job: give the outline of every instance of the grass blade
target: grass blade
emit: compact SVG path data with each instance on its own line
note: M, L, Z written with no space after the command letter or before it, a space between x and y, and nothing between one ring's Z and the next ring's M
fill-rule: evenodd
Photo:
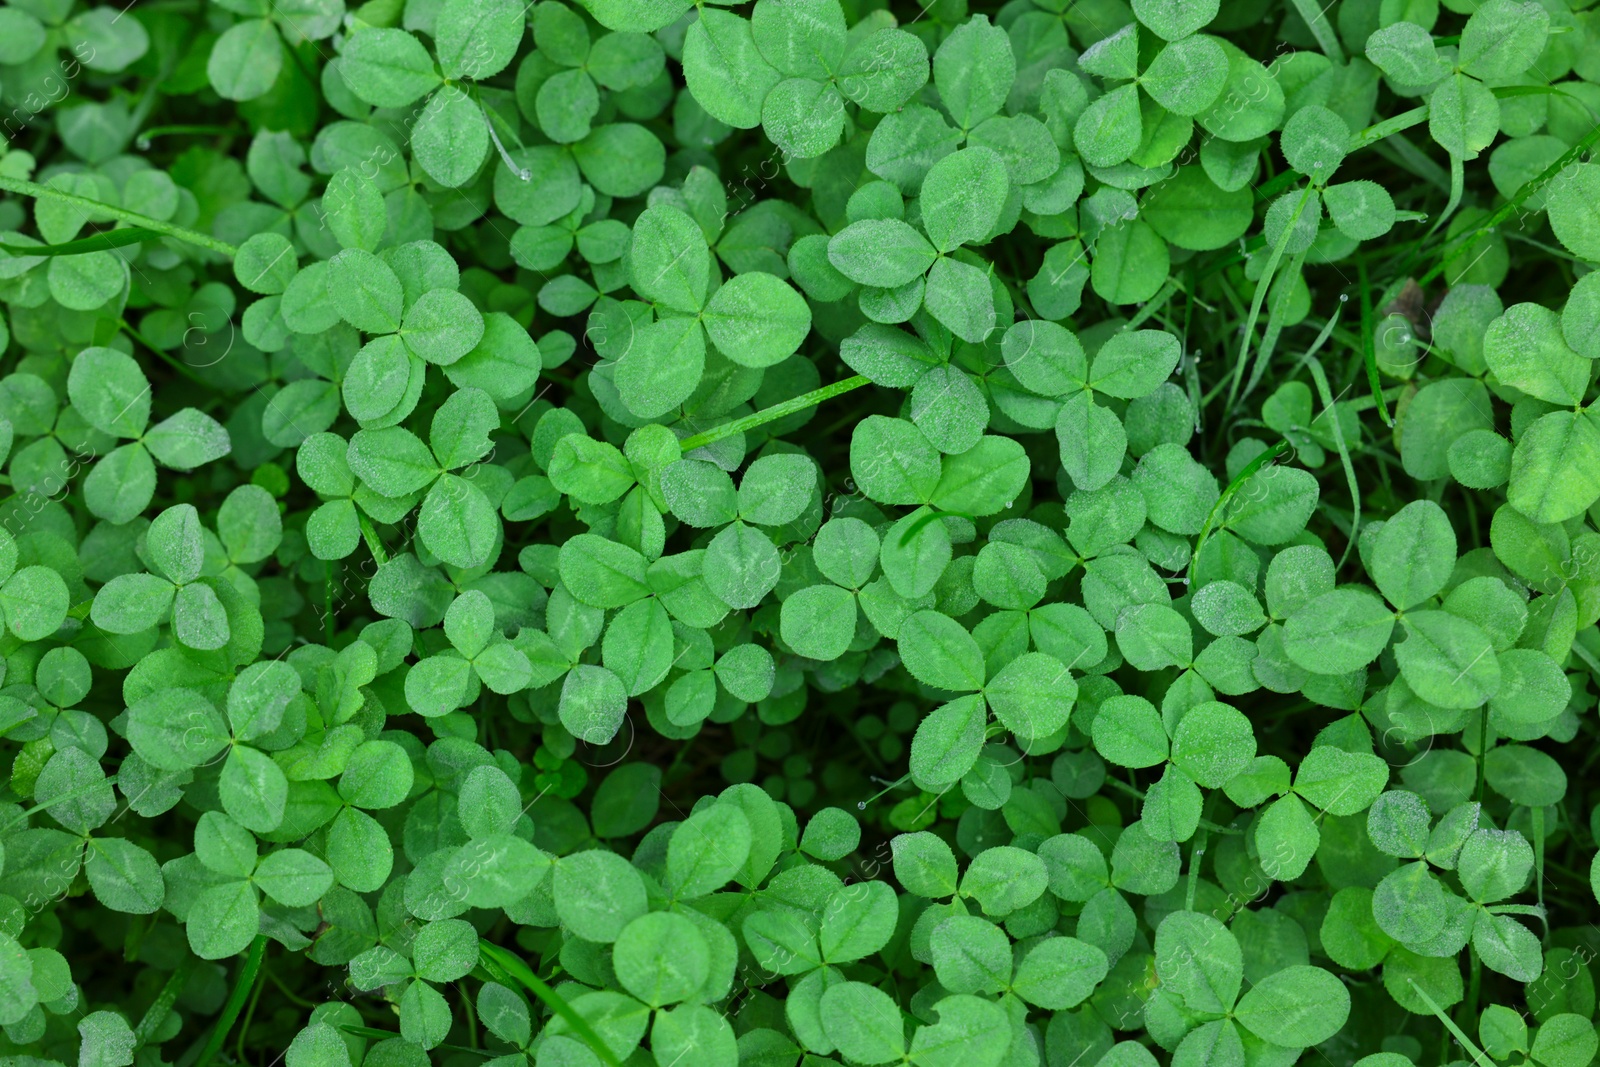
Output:
M259 933L251 943L222 1011L212 1029L207 1041L193 1067L206 1067L222 1046L256 982L266 950L267 936Z
M686 455L694 450L817 405L824 401L869 384L869 379L859 374L850 378L825 386L684 439L680 443L682 453Z
M210 236L137 213L29 181L0 175L0 190L37 199L49 199L74 206L96 215L105 215L222 255L232 259L237 253L237 247Z
M159 239L164 235L141 226L107 231L59 244L32 246L0 243L0 251L19 257L40 258L103 251Z
M599 1037L585 1019L574 1010L568 1002L541 980L518 956L485 940L480 940L480 958L492 977L506 985L520 984L532 993L570 1026L575 1034L609 1067L622 1067L620 1060Z

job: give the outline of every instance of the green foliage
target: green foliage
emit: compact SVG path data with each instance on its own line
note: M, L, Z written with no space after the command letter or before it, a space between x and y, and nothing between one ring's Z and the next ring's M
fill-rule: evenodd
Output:
M1592 790L1600 659L1600 162L1600 19L1556 0L1130 0L950 2L602 0L7 1L0 21L0 621L0 1066L518 1067L1286 1067L1290 1064L1587 1067L1595 1061L1599 800Z

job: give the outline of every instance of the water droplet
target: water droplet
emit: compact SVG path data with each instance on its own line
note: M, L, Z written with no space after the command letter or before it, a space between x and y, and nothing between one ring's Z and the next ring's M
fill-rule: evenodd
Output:
M1014 502L1008 501L1005 505L1005 509L1011 509Z
M858 810L865 810L868 804L864 801L858 801Z

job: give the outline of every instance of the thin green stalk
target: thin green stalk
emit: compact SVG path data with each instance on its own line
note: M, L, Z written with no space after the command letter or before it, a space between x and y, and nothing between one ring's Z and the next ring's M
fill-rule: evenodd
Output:
M1578 641L1573 641L1572 651L1586 666L1596 681L1600 681L1600 661L1586 648ZM1590 755L1592 760L1595 755L1600 755L1600 748Z
M1276 347L1293 294L1292 285L1280 285L1277 299L1273 300L1268 316L1267 326L1248 381L1240 397L1241 401L1249 397L1260 383ZM1284 278L1292 278L1302 269L1307 253L1303 250L1296 253L1285 274Z
M1316 0L1293 0L1293 7L1307 24L1321 49L1335 65L1344 65L1345 58L1336 33L1327 18L1326 9Z
M1215 526L1218 519L1236 491L1257 472L1289 449L1289 441L1283 440L1263 451L1244 467L1223 492L1210 510L1198 537L1189 565L1185 584L1192 590L1197 566L1201 553Z
M1450 189L1446 206L1435 219L1429 232L1435 231L1444 224L1460 205L1464 191L1464 161L1458 156L1451 154L1450 159Z
M832 398L869 384L869 379L861 375L857 375L817 389L684 439L680 443L681 451L686 454L705 446L817 405Z
M1330 420L1332 432L1352 499L1352 521L1345 549L1338 562L1341 568L1356 543L1360 527L1361 501L1359 487L1348 446L1343 434L1332 393L1324 370L1314 354L1317 346L1313 347L1304 359L1311 373L1323 406L1323 412Z
M1453 1036L1481 1067L1495 1067L1488 1058L1422 988L1413 979L1407 979L1416 994L1436 1017L1440 1020Z
M1373 395L1357 397L1346 402L1348 409L1355 412L1361 412L1370 410L1388 400L1398 399L1408 388L1412 388L1412 382L1391 387ZM1361 450L1363 454L1374 455L1381 459L1387 458L1385 453L1368 446Z
M1545 861L1545 814L1543 806L1534 806L1530 810L1535 852L1535 883L1539 913L1544 925L1544 942L1549 943L1549 923L1545 912L1544 883Z
M206 1067L220 1049L256 983L256 978L263 961L267 944L266 934L258 934L252 942L221 1013L193 1067Z
M46 258L64 255L75 255L98 251L105 251L158 239L163 235L140 226L105 231L62 243L30 246L7 243L0 243L0 251L21 258Z
M1360 131L1354 136L1350 149L1351 153L1381 141L1390 136L1426 121L1429 115L1429 108L1427 104L1423 105L1379 122Z
M480 940L480 959L491 976L504 985L520 984L564 1020L572 1030L607 1067L622 1067L620 1060L610 1048L595 1032L586 1020L572 1008L570 1004L537 976L520 957L485 940Z
M335 568L340 565L336 559L327 563L327 572L325 588L325 613L324 626L326 643L332 647L335 634L335 601L334 597L335 579Z
M315 1002L305 999L289 989L281 979L268 968L263 968L263 974L278 990L281 995L292 1003L309 1010L317 1006Z
M1397 132L1388 135L1384 140L1373 145L1378 154L1442 190L1448 192L1449 184L1448 173L1403 133Z
M362 535L375 562L380 568L388 562L389 558L369 518L357 507L356 512Z
M119 328L161 360L166 363L182 376L194 383L210 389L212 385L195 373L192 369L158 347L126 320L118 318Z
M1469 1025L1478 1019L1478 1006L1481 992L1482 966L1480 958L1474 947L1469 946L1469 979L1467 996L1462 1005L1462 1021Z
M117 782L117 775L113 774L86 785L37 804L15 816L11 821L0 827L0 834L6 833L35 814L48 809L54 806L98 790L109 784Z
M1360 307L1362 355L1372 396L1385 426L1393 427L1393 420L1386 405L1378 369L1376 364L1374 310L1372 306L1370 288L1365 261L1357 262L1358 274L1358 292Z
M180 125L154 126L141 132L136 139L136 145L141 151L150 148L149 141L157 137L175 135L241 135L247 131L232 127L216 125Z
M342 1024L338 1026L339 1030L355 1036L382 1040L401 1037L400 1032L359 1025ZM453 1052L470 1053L481 1056L494 1056L491 1051L447 1043L442 1043L434 1047L438 1049Z
M1268 180L1255 188L1254 192L1258 200L1265 203L1269 203L1279 194L1291 187L1304 178L1304 174L1292 169L1287 169Z
M960 518L975 522L977 517L968 513L956 511L941 511L929 507L927 511L912 522L899 536L899 545L903 548L909 545L912 538L928 525L948 517Z
M1131 331L1136 329L1143 323L1158 312L1169 300L1174 292L1180 288L1178 281L1175 277L1170 277L1153 298L1144 304L1134 316L1121 327L1122 331Z
M457 981L456 987L461 1000L468 1029L470 1047L476 1051L479 1047L479 1042L476 1015L473 1002L464 982Z
M1203 829L1197 829L1190 851L1185 894L1185 911L1193 911L1197 889L1200 867L1206 850L1207 832Z
M1199 872L1207 846L1208 834L1204 828L1199 828L1196 833L1190 850L1185 897L1185 911L1193 911L1197 890ZM1207 796L1202 808L1201 819L1206 818L1211 812L1213 793Z
M236 1048L236 1057L242 1063L246 1062L246 1041L249 1027L252 1021L260 998L265 986L266 970L264 966L257 978L242 1020L239 1026Z
M145 1046L165 1022L182 991L195 965L195 957L185 954L139 1022L134 1032L136 1050Z
M1479 805L1483 804L1486 787L1486 768L1487 756L1492 746L1492 729L1488 716L1488 705L1484 704L1480 709L1476 785L1475 799Z
M1459 243L1457 247L1425 274L1418 284L1424 286L1437 277L1456 259L1465 253L1481 235L1497 227L1519 209L1526 199L1541 188L1600 141L1600 123L1597 123L1585 136L1554 161L1538 175L1523 184L1511 198L1475 228L1451 239L1441 249Z
M1284 227L1283 231L1272 250L1257 284L1250 309L1243 326L1239 353L1229 387L1226 409L1232 411L1243 377L1243 372L1249 361L1250 348L1256 323L1272 283L1276 270L1296 225L1309 200L1311 189L1307 184L1294 212Z
M216 238L144 215L29 181L0 175L0 190L38 199L48 199L72 205L91 213L108 216L219 254L231 259L237 254L237 248Z

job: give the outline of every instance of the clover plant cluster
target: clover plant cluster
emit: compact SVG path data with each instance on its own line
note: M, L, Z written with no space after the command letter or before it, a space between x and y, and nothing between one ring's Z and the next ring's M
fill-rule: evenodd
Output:
M0 1067L1291 1067L1588 1067L1597 1057L1600 611L1600 14L1585 0L536 0L5 0L0 29Z

